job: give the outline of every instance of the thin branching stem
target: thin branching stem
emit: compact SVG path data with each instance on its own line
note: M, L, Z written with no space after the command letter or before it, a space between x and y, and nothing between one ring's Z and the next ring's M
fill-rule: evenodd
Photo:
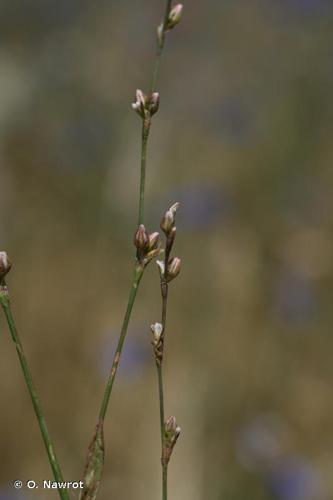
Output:
M163 376L162 365L163 355L161 360L156 360L158 383L159 400L160 418L161 445L163 451L165 428L165 422L164 403L163 380ZM164 339L166 324L167 305L168 293L168 284L161 280L161 285L162 307L161 322L163 330L163 337ZM164 348L164 342L163 345Z
M159 398L160 418L161 445L162 455L165 444L165 424L164 401L163 374L162 366L163 364L163 355L160 362L156 362L157 369L158 385ZM161 287L162 307L161 322L163 330L163 351L164 349L164 344L166 325L167 310L168 292L168 283L161 279ZM162 458L161 462L162 466L162 500L167 500L167 485L168 467L168 463L165 463ZM165 258L165 262L167 262L167 252L166 251Z
M62 473L51 439L47 426L45 418L37 392L36 388L33 381L29 367L18 332L16 328L9 300L7 286L3 284L1 286L0 297L1 303L13 341L15 345L24 377L32 402L49 460L55 480L59 483L65 484ZM58 488L59 497L63 500L69 500L70 498L66 488Z
M134 267L134 274L129 295L128 302L119 338L115 354L112 363L111 369L107 380L99 413L98 423L96 429L100 432L96 432L91 444L85 471L86 486L80 498L84 500L93 500L97 497L103 466L104 457L103 432L103 425L110 399L126 336L132 311L136 298L138 289L145 267L136 259ZM139 205L138 210L138 226L144 224L145 186L146 174L146 165L148 141L151 123L151 115L149 114L142 117L140 169ZM157 47L151 82L151 94L156 87L161 57L164 45L167 22L171 7L171 0L167 0L162 26L161 35L157 37ZM164 420L164 409L162 415Z
M143 274L144 268L142 265L138 264L135 267L133 280L131 288L128 302L119 338L110 373L107 382L105 389L104 395L100 409L99 416L99 420L104 421L113 385L117 371L126 335L131 314L136 297L139 284Z
M139 212L138 224L144 224L144 204L145 184L146 162L146 158L148 139L150 130L151 120L149 117L142 120L142 132L141 155L140 189ZM153 71L150 86L149 95L151 95L156 89L160 63L165 42L167 22L171 8L171 0L167 0L162 25L161 36L157 37L155 58L153 66Z
M144 268L141 269L138 277L137 263L135 263L134 277L131 288L128 304L117 347L112 364L110 373L105 390L99 416L103 420L105 416L120 358L127 331L128 325L135 300L139 283L143 274ZM146 162L148 141L151 123L151 117L146 117L142 119L141 148L140 183L139 205L138 216L138 225L143 224L144 222L145 183L146 175ZM158 48L156 53L153 71L153 75L151 85L151 89L155 88L157 80L160 61L164 46L167 21L171 7L171 0L167 0L163 22L162 37L158 37L157 46Z
M141 157L140 180L140 189L139 208L138 225L143 224L144 222L144 208L145 188L146 168L146 164L147 148L150 129L151 122L151 118L149 117L142 120L142 127L141 150Z
M150 88L150 93L154 92L156 89L158 75L160 64L162 54L164 46L165 41L166 29L172 1L171 0L167 0L165 10L164 16L162 24L161 36L157 38L156 52L153 71Z
M156 331L157 324L151 326L155 337L155 357L157 370L160 416L161 446L162 450L161 458L162 472L162 500L167 500L167 488L168 466L173 447L179 435L180 429L176 424L175 417L169 417L166 422L164 411L163 366L167 314L169 283L170 280L178 275L180 268L180 258L169 259L176 235L175 218L175 214L179 204L177 202L166 212L161 222L161 228L166 236L164 259L164 263L159 263L160 273L160 284L162 309L161 314L161 323Z
M167 500L167 496L168 490L167 491L168 481L168 464L163 464L162 467L162 496L163 500Z
M165 418L164 409L164 405L163 384L163 376L161 363L156 362L156 366L157 368L158 386L159 398L160 420L161 444L162 448L163 448L164 436L164 422Z

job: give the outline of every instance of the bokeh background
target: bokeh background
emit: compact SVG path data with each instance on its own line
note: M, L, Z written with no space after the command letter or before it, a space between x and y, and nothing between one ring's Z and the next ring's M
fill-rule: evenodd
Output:
M146 219L150 230L156 230L163 210L176 201L181 202L175 253L183 258L182 273L171 285L165 367L166 414L175 414L183 430L170 464L170 497L174 500L325 500L333 498L333 334L333 208L332 129L333 107L333 10L331 0L209 0L186 2L182 23L168 37L160 75L161 106L152 126L147 175ZM14 263L8 279L15 316L66 478L71 481L80 479L128 294L134 250L132 242L137 216L140 134L140 121L130 106L136 88L148 88L153 60L155 32L164 8L164 1L0 0L0 247L7 250ZM151 500L160 496L159 427L156 380L148 327L160 317L158 274L153 263L146 272L134 311L106 426L106 464L100 498ZM51 479L51 473L13 346L1 315L0 411L0 500L54 499L58 495L51 491L13 491L12 480Z

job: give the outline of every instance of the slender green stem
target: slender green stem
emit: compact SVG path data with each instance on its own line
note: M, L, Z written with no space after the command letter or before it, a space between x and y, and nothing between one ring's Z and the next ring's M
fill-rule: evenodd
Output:
M139 211L138 220L138 225L143 224L144 222L144 205L145 187L146 165L146 159L148 139L150 130L151 121L151 117L147 117L142 119L142 130L141 153L141 162L140 185ZM171 0L167 0L162 25L161 35L157 37L157 44L152 76L150 87L149 96L156 90L158 76L161 58L165 42L166 28L171 6Z
M162 280L161 281L162 310L161 318L161 322L163 329L162 360L156 362L157 369L158 385L159 398L160 418L161 446L162 453L162 457L165 444L165 424L164 401L163 378L162 366L163 362L164 338L165 338L166 318L167 312L168 290L168 283ZM165 463L162 458L161 465L162 463L162 500L167 500L167 485L168 463Z
M163 382L162 366L160 363L156 363L157 368L158 384L159 399L160 415L160 421L161 443L161 448L163 452L165 436L165 422L164 405ZM168 464L162 462L162 499L167 500L167 484Z
M160 423L161 441L161 445L163 449L164 437L164 424L165 420L164 407L163 384L163 379L162 368L161 363L156 362L156 368L157 366L158 387L159 396L160 418Z
M98 494L104 466L104 448L103 427L105 418L109 403L110 398L122 351L132 311L135 301L139 285L146 265L136 260L134 268L134 272L126 310L124 317L118 342L109 375L106 384L102 401L100 408L98 420L95 432L91 443L89 449L84 475L84 488L80 494L80 500L95 500Z
M87 500L95 500L97 495L103 467L104 457L103 432L103 424L107 410L125 339L132 310L136 297L138 287L144 271L145 266L136 262L134 270L134 276L130 292L126 311L111 369L106 385L99 413L98 426L100 433L100 443L97 442L97 432L95 435L91 445L85 472L86 487L84 493L80 498ZM145 183L146 173L146 168L147 148L151 122L151 115L146 115L142 120L140 172L139 206L138 211L138 225L144 224ZM161 37L158 37L157 48L151 83L150 95L156 86L160 62L161 57L164 45L167 22L171 6L171 0L167 0L163 21ZM161 425L161 435L163 440L164 428L164 415L163 418L163 430ZM166 491L166 487L162 489Z
M131 314L136 297L139 284L143 274L144 268L143 266L136 263L134 271L134 275L127 306L119 338L110 373L107 382L104 393L104 395L100 409L99 416L99 420L104 420L106 413L114 381L117 371L121 355L124 342L126 335Z
M147 147L150 128L151 122L151 118L146 118L142 120L142 132L141 153L141 157L140 180L140 189L139 208L138 225L143 224L144 222L144 208L145 188L146 166Z
M55 480L60 483L64 483L63 477L58 460L55 453L54 447L51 440L44 415L41 406L37 393L23 349L15 323L11 309L6 286L1 285L1 293L0 297L1 303L13 341L15 345L25 380L32 402L49 460ZM69 495L66 489L59 489L58 490L59 495L62 500L69 500Z
M156 90L158 74L160 65L161 58L164 46L165 41L166 29L168 19L171 7L172 0L167 0L165 10L164 17L162 23L162 28L160 37L157 38L156 54L155 57L153 72L150 88L150 94Z
M164 464L163 466L162 464L162 498L163 500L167 500L167 493L168 475L168 464Z
M141 164L140 187L139 213L138 224L143 224L144 218L144 202L145 184L146 160L147 146L151 122L151 117L142 119L142 132L141 155ZM157 37L157 44L152 76L150 87L149 96L156 90L158 74L165 41L166 29L168 19L171 7L171 0L167 0L162 26L161 35Z

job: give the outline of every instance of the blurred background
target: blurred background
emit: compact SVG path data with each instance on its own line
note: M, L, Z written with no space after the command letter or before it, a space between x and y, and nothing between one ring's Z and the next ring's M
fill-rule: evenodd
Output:
M333 498L333 367L332 363L333 223L332 169L333 7L331 0L207 0L185 3L182 23L168 36L160 74L161 106L152 126L147 173L146 219L149 230L157 230L162 213L175 201L181 202L175 253L183 259L183 270L170 289L165 368L166 415L174 414L183 430L170 464L170 497L174 500L327 500ZM136 88L148 89L153 62L155 31L164 10L164 1L0 0L0 247L8 251L14 265L8 280L16 319L66 479L80 480L127 299L134 252L132 240L137 218L139 169L140 120L130 107ZM152 263L146 271L135 307L106 425L106 462L100 498L152 500L160 496L160 445L156 377L148 326L160 318L158 274ZM13 491L12 480L52 479L51 472L12 342L2 315L0 319L0 447L1 453L0 500L57 499L54 491Z

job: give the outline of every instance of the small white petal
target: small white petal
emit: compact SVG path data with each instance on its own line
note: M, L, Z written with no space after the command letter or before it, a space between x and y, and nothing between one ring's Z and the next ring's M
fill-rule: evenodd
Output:
M159 268L161 275L164 275L165 270L165 266L163 261L158 261L160 260L156 261L157 265Z
M152 324L151 327L152 331L157 335L160 336L163 330L163 327L161 323L154 323L156 324Z

